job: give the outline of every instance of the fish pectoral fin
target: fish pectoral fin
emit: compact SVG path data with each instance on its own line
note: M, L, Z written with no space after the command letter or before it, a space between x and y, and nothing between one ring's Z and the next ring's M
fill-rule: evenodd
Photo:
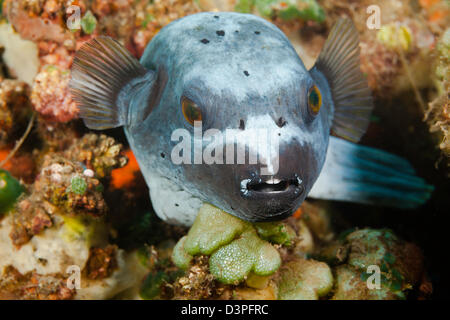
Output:
M142 83L153 83L156 77L155 72L146 70L130 52L118 42L110 37L100 36L85 43L77 52L74 59L69 87L73 98L79 108L80 114L88 128L100 130L128 125L130 121L129 112L133 96L137 88L142 88Z
M373 102L370 90L368 86L367 80L360 70L360 60L359 37L358 33L351 19L341 18L333 27L327 40L312 70L320 71L327 79L331 90L334 104L333 121L331 129L333 133L347 140L354 142L358 142L365 133L369 124L371 114L373 107Z
M425 203L430 197L434 188L416 175L414 170L410 163L405 159L381 150L356 144L334 137L330 137L330 143L325 164L318 179L308 195L312 198L353 202L401 208L415 208Z

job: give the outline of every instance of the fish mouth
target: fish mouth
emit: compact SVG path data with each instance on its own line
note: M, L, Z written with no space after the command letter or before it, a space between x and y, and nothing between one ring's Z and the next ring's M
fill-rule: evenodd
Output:
M273 196L290 194L298 196L303 192L303 188L302 181L297 174L293 178L285 179L270 177L266 179L261 178L245 179L241 180L241 194L246 197L253 196L251 195L258 197L263 196L267 197Z
M298 175L285 177L275 176L260 177L254 176L250 179L244 179L240 181L241 187L240 192L241 196L245 201L243 202L244 208L243 215L243 219L252 222L277 221L288 217L293 213L294 209L298 207L304 197L304 193L305 187Z

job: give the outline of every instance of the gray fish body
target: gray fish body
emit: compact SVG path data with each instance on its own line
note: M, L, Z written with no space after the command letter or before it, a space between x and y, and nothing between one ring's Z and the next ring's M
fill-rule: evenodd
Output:
M139 63L120 43L108 37L98 37L87 42L77 53L74 59L70 89L86 125L97 130L123 126L128 139L149 187L151 200L156 213L168 223L191 225L202 203L207 202L247 221L280 220L292 214L307 196L319 198L411 208L421 204L429 198L432 188L414 174L414 170L407 161L382 151L355 144L366 131L373 106L370 89L359 67L359 35L352 22L341 18L332 29L313 68L308 71L284 34L271 23L252 15L220 12L195 14L176 21L163 28L148 46ZM232 139L228 139L228 132L233 132ZM330 137L331 132L341 138Z
M143 173L149 183L155 173L167 178L201 200L212 204L226 211L250 221L280 219L291 214L305 198L318 176L324 162L329 139L331 111L333 107L330 91L325 79L318 72L314 75L310 74L284 34L273 25L258 17L233 13L202 13L181 19L162 29L148 46L140 62L145 68L157 71L160 82L166 82L160 93L159 102L144 121L137 121L125 127L125 131ZM279 139L279 170L272 175L260 176L261 165L193 164L174 165L170 154L178 142L171 140L172 132L182 127L192 133L192 145L194 145L194 129L184 118L180 110L180 101L184 95L202 107L203 121L203 132L213 127L223 132L227 129L238 129L242 133L234 144L223 147L237 149L248 141L246 132L263 128ZM290 187L285 191L268 194L256 191L242 192L242 181L248 180L252 183L264 182L270 179L277 179L281 181L302 181L298 187ZM322 92L324 105L318 117L312 118L307 111L307 91L315 83ZM135 103L137 108L148 92L141 90L131 100L131 113ZM203 141L203 149L211 142ZM259 157L270 157L266 153ZM192 160L195 152L192 147ZM251 153L258 150L246 150Z

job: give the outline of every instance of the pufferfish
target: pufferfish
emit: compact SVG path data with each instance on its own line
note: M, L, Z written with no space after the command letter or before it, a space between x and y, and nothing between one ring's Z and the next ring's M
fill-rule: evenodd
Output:
M97 37L84 44L74 58L70 90L87 127L98 130L122 126L148 185L153 208L159 217L170 223L188 226L192 224L201 205L206 202L244 220L253 222L280 220L292 215L307 197L411 208L422 204L429 198L432 188L416 175L408 161L392 154L356 144L366 131L373 106L372 95L359 66L359 36L351 20L342 17L333 28L314 66L308 70L283 32L271 23L254 15L226 12L204 12L182 18L167 25L151 40L139 63L121 44L109 37ZM196 147L207 148L213 139L199 139L195 132L205 133L214 128L219 140L228 129L238 133L232 141L222 140L215 152L225 154L230 149L247 151L246 156L263 160L256 163L229 161L176 163L171 156L181 140L173 139L173 133L180 128L191 134L183 136L195 147L184 149L181 153L194 157ZM264 129L277 139L277 152L266 152L270 149L249 147L249 139L256 139L254 131Z

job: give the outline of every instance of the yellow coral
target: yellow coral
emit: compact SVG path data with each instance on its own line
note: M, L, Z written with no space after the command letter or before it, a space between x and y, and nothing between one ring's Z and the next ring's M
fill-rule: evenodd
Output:
M399 25L395 23L391 23L382 27L377 33L377 39L382 43L388 47L392 49L397 49L399 48L405 51L409 50L413 41L413 36L410 29L404 25Z
M63 237L65 241L69 242L77 240L83 239L89 242L93 236L97 226L97 222L92 219L76 217L62 216L64 223L64 230Z

